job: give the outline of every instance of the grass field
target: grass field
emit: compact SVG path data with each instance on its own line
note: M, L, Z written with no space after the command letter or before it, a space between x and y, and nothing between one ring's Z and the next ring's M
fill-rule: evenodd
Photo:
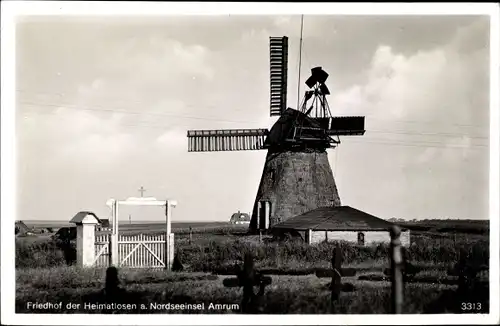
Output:
M120 270L122 285L126 290L128 300L149 307L151 303L205 303L205 311L182 311L193 313L235 313L234 309L224 310L208 310L209 304L239 304L242 294L241 289L223 287L222 282L235 263L241 263L244 252L252 252L255 257L256 268L271 273L273 281L267 288L261 307L263 313L385 313L389 312L390 284L384 279L382 271L389 266L387 244L361 247L348 243L340 243L343 254L343 267L357 268L357 276L342 279L354 285L357 291L342 293L340 300L332 309L329 305L328 279L319 279L313 274L316 268L329 267L334 244L326 243L311 246L296 242L274 243L259 243L258 236L245 235L246 227L225 224L177 225L172 229L176 234L176 248L178 256L185 267L183 273L171 273L161 270ZM447 276L447 269L456 263L461 247L470 252L470 258L487 265L489 261L489 236L483 232L464 232L464 228L451 232L442 224L427 231L411 231L411 245L408 249L410 261L423 269L417 276L422 282L405 284L405 313L430 313L459 312L461 298L457 296L455 282ZM79 270L65 265L64 254L46 235L16 238L16 308L18 312L34 312L26 307L26 302L45 302L54 299L65 302L81 303L81 309L63 309L65 313L84 312L90 313L99 311L82 311L84 301L98 296L103 286L104 271L100 269ZM127 233L132 234L136 232L152 233L163 232L160 225L150 224L129 227ZM483 304L481 313L488 309L488 289L483 287L474 293ZM146 309L138 311L121 311L135 313L175 313L180 311ZM488 273L481 276L484 282L488 280ZM189 231L191 225L193 233L190 242ZM124 224L120 229L125 232L127 228Z
M200 222L195 221L193 222L172 222L171 224L172 230L189 230L189 227L198 232L208 229L212 229L228 227L240 227L247 228L243 225L235 225L228 222ZM120 232L154 232L158 230L165 230L165 221L147 221L139 223L130 223L127 221L119 221ZM37 229L51 227L56 230L62 227L74 227L75 225L65 221L33 221L27 220L23 222L29 227Z
M242 290L237 288L224 288L222 281L226 276L218 276L202 273L170 273L163 271L145 270L137 271L124 269L121 273L122 283L127 295L123 302L136 304L137 309L121 311L125 313L237 313L237 308L226 310L208 310L210 303L219 304L237 305L241 302ZM330 296L329 280L318 278L312 275L298 276L281 275L273 276L273 280L262 299L261 312L271 314L299 313L303 314L322 313L354 313L358 314L385 313L390 312L390 283L385 281L381 282L361 281L355 277L342 279L354 285L357 291L342 293L339 302L332 308L329 303ZM58 309L40 310L36 311L27 308L26 302L54 302L54 298L59 302L79 304L79 309L61 309L68 313L105 313L110 311L84 309L84 302L96 301L103 286L104 270L96 269L79 270L73 267L59 267L36 270L18 270L17 279L16 312L21 313L31 312L48 313L62 312ZM405 286L405 296L404 313L421 313L456 312L459 301L449 301L457 287L435 283L419 284L410 283ZM201 311L171 311L162 309L158 310L151 309L151 303L189 304L198 304L203 303L206 308ZM142 303L149 309L142 310L139 308Z
M422 220L415 222L408 221L406 222L398 222L399 225L408 228L412 231L424 231L426 232L451 234L455 233L478 234L489 234L489 220L449 220ZM235 229L246 230L248 225L234 225L227 222L172 222L172 232L181 233L189 232L190 226L193 232L198 233L203 233L207 231L212 231L228 229L229 230ZM166 224L162 221L149 221L129 224L128 221L120 221L120 232L127 234L146 233L164 232ZM51 227L56 230L62 227L74 227L74 225L64 221L28 221L24 221L27 226L37 229Z

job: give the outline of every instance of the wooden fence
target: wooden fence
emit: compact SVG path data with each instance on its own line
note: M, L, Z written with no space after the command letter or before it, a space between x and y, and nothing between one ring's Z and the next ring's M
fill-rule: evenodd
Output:
M167 249L167 244L165 240L166 234L151 235L143 234L137 235L119 235L117 243L118 245L118 265L122 267L137 268L166 268L167 264L167 257L166 253ZM111 234L102 234L96 236L95 247L95 267L106 267L111 266ZM172 261L174 256L174 245L173 247L174 234L170 233L170 244L168 248L170 251L170 261Z
M95 244L95 267L108 267L111 259L111 252L110 247L111 239L110 234L102 234L100 235L96 235L95 241L94 246Z

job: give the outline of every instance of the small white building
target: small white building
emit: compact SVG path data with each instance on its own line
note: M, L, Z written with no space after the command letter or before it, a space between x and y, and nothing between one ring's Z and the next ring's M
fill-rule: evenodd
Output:
M334 207L323 207L312 210L305 213L288 219L273 226L272 229L273 233L289 233L299 234L309 244L313 244L327 241L344 241L353 242L362 246L374 243L390 243L391 240L389 230L395 224L348 206L338 206ZM401 227L401 244L406 247L410 245L410 230Z
M230 222L232 224L249 224L251 219L248 213L241 213L239 210L238 212L231 215Z
M111 228L109 219L99 219L100 224L96 225L96 231L103 232L111 232L112 230Z

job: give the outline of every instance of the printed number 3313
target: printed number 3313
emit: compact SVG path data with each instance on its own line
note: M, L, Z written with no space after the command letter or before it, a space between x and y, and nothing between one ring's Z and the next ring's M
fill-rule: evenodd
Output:
M469 310L467 311L474 310L481 310L481 303L469 303L471 302L465 303L465 302L461 304L461 309L464 310Z

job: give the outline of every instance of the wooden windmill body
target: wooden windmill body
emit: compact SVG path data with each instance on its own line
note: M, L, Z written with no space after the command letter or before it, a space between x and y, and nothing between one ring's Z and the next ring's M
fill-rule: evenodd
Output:
M325 84L328 74L320 67L313 68L306 84L311 89L306 91L299 109L287 108L287 79L288 37L270 37L270 116L280 116L270 129L194 130L189 130L187 134L189 141L188 152L259 150L268 150L261 179L254 205L250 225L250 231L264 230L289 218L320 207L331 206L340 206L341 202L326 150L337 146L340 142L338 136L347 135L364 135L364 117L332 117L326 98L330 93Z

